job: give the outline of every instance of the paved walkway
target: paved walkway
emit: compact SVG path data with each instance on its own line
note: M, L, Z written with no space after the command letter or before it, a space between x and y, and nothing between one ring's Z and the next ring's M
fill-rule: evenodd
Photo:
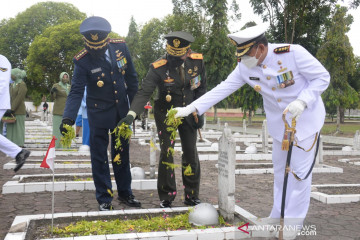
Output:
M315 200L311 199L310 209L305 224L316 226L316 236L310 237L299 237L296 239L360 239L360 203L334 204L328 205ZM236 204L240 206L258 217L266 217L270 212L272 205L272 185L273 175L269 174L261 175L236 175L236 195L235 193ZM0 239L4 238L13 220L16 215L24 215L46 213L51 213L51 193L29 193L25 194L0 194ZM66 212L96 211L98 207L94 191L84 191L80 192L73 191L69 192L55 192L55 213ZM341 167L345 170L343 174L338 173L332 174L328 173L316 174L313 175L313 184L346 183L360 183L360 166L356 166L345 163L341 163L337 161L340 158L346 158L346 156L324 156L324 163L333 166ZM217 204L217 170L213 161L205 161L201 163L201 182L200 197L203 202ZM149 146L139 146L135 141L131 146L131 160L132 166L137 166L144 167L147 172L149 169L148 163L143 161L149 156ZM149 190L147 191L134 191L135 196L142 202L143 208L156 208L160 205L156 190ZM14 174L13 170L3 170L3 165L11 160L0 153L0 186L9 181ZM183 192L180 172L177 168L176 173L178 192L178 196L173 204L176 206L183 206L181 199ZM22 169L17 174L30 174L43 173L50 174L48 169ZM91 170L62 170L58 169L56 173L77 172L88 172ZM123 209L127 207L115 200L113 202L115 209ZM180 163L181 157L178 152L175 156L175 163Z

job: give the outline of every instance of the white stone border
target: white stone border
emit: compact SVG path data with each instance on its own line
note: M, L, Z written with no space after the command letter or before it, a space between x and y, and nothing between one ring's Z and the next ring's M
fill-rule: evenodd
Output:
M314 187L318 188L319 192L311 192L311 197L319 201L327 204L344 203L356 202L360 201L360 194L345 194L341 195L337 194L335 195L331 195L320 192L321 191L321 187L331 187L335 188L340 187L360 187L360 184L324 184L322 185L312 185L312 187Z
M257 174L273 174L274 172L273 168L272 167L270 168L264 168L244 169L237 169L235 170L235 174L239 175L244 174L244 175ZM343 169L339 167L334 167L329 165L321 164L317 164L319 165L315 165L312 172L315 173L343 173ZM267 164L271 164L269 163L243 163L241 164L248 165L254 165L254 166L258 165ZM215 165L217 169L217 164L215 164Z
M247 230L248 234L239 230L235 227L212 228L208 229L196 229L188 231L186 230L174 231L158 232L136 233L101 235L86 236L63 238L40 239L43 240L104 240L127 239L136 239L157 240L161 239L168 240L212 240L235 239L243 239L255 237L275 237L275 231L260 231L251 226ZM81 217L100 216L122 215L141 214L159 213L180 212L184 212L188 211L189 207L176 207L172 208L165 208L125 210L118 210L103 212L93 211L95 212L80 212L58 213L54 214L54 218L70 217L83 216ZM37 215L32 215L16 216L12 224L9 232L6 236L4 240L24 240L26 235L26 231L31 220L51 219L52 215L50 214L41 214ZM258 218L240 207L235 205L235 212L244 218L255 225L259 224L259 222L248 220ZM23 232L18 232L12 233L11 230L22 224L24 225ZM213 206L216 208L219 206L215 205Z
M340 159L337 161L350 164L355 165L360 165L360 158L354 158L350 159Z
M25 178L31 176L31 177L38 176L52 176L52 174L39 174L37 175L16 175L13 177L14 181L9 181L4 184L2 188L2 194L21 193L28 193L37 192L52 191L53 186L53 182L45 182L23 183L18 182ZM95 190L95 186L93 181L65 181L61 182L54 182L54 192L65 191L74 191ZM157 189L157 179L151 179L137 180L133 179L131 184L131 188L135 190L153 190ZM72 173L70 174L54 174L57 176L92 176L91 173ZM115 180L112 180L113 190L117 189Z

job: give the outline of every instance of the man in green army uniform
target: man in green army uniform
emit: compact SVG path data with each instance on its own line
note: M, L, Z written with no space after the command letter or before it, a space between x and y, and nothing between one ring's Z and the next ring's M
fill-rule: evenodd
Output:
M205 71L202 54L192 52L189 45L195 40L191 34L184 32L173 32L166 35L167 44L166 48L167 54L151 64L148 72L142 83L142 87L135 96L127 116L120 121L118 125L124 122L130 125L133 121L135 117L140 115L144 110L144 106L149 99L157 87L158 93L154 107L154 115L159 137L161 150L158 171L158 192L162 208L169 207L176 196L176 185L173 164L174 162L172 154L169 154L169 147L174 147L175 142L170 140L170 135L164 122L168 110L172 107L181 107L186 106L201 96L206 92L206 80ZM182 157L182 176L185 194L185 199L184 204L192 206L199 204L200 167L198 155L196 147L197 135L197 129L201 128L203 124L203 116L192 115L183 119L183 123L178 127L183 152Z

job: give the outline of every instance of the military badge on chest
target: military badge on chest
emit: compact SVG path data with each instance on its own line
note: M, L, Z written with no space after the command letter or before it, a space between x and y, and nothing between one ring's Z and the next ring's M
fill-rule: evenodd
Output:
M118 50L116 50L116 62L120 73L121 72L123 75L127 72L125 71L127 67L127 60L125 56Z
M169 70L167 70L166 74L166 78L162 81L164 81L164 85L167 90L167 94L165 98L165 99L167 102L171 102L172 98L170 94L171 87L175 84L174 79L170 77L169 72Z
M295 82L293 78L293 74L292 71L288 71L286 67L284 69L281 65L282 63L279 59L278 64L279 66L280 64L280 70L276 71L281 74L276 76L277 83L279 88L285 88L294 84L295 84Z
M295 84L295 82L293 78L293 74L291 70L289 70L285 67L282 66L282 62L281 60L277 60L279 61L277 62L280 68L277 72L280 74L276 76L276 77L279 89L280 88L285 88L294 84ZM279 47L274 49L274 53L277 54L282 54L290 52L290 45L286 46Z
M201 76L198 72L198 67L196 66L194 66L194 69L188 69L187 74L189 75L190 81L190 89L193 90L199 87L201 83Z

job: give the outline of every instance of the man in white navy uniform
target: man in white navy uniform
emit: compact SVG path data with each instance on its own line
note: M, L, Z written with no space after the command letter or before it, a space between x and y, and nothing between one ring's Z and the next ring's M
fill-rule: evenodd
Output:
M7 114L9 111L11 116L10 94L9 87L11 75L11 65L6 56L0 55L0 120L4 116L10 116ZM21 148L14 143L7 139L7 138L0 134L0 151L15 159L17 164L14 169L15 173L22 167L26 160L30 155L30 151ZM2 128L1 131L2 133Z
M265 34L265 27L255 26L227 36L237 47L236 55L240 62L226 80L186 107L176 108L178 111L176 117L184 117L195 111L200 115L247 83L262 95L270 135L273 137L273 148L272 158L274 170L274 203L269 217L263 221L270 224L279 224L280 220L282 193L287 152L281 149L285 128L282 118L283 113L290 112L286 116L287 122L291 123L291 117L297 120L295 139L298 145L307 150L312 146L325 121L325 108L320 95L328 87L330 80L330 75L320 62L305 49L299 45L291 44L274 44L268 43ZM300 181L295 178L295 174L301 179L305 178L311 167L315 153L315 146L308 152L294 146L292 153L290 168L294 174L289 174L285 204L285 226L295 226L300 230L309 208L311 187L311 172L307 179ZM287 232L284 227L284 239L295 239L298 232L289 227Z

